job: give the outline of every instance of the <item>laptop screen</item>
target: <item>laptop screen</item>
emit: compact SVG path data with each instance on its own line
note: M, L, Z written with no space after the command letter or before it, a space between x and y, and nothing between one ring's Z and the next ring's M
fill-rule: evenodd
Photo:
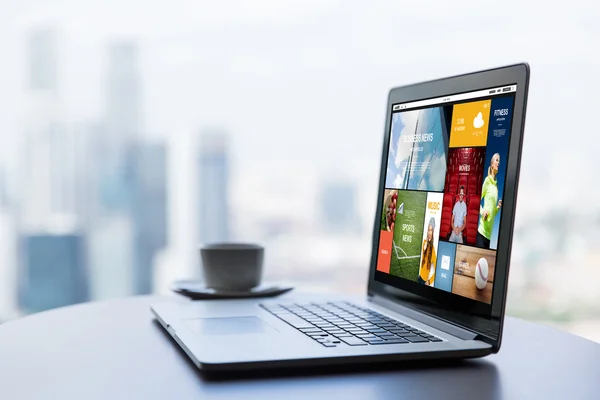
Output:
M488 305L492 302L500 225L507 162L514 101L517 85L513 84L465 93L392 105L383 206L380 218L380 231L375 280L393 286L406 286L406 280L425 286L430 290L444 291Z

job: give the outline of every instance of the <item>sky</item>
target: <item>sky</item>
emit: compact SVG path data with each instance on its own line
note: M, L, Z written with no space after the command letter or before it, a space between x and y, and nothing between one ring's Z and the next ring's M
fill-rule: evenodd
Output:
M599 7L592 1L571 1L568 7L538 9L535 5L513 1L484 4L477 1L391 1L349 2L320 0L296 1L257 0L252 2L175 0L167 3L136 0L57 0L52 2L28 0L0 0L0 54L3 61L0 76L0 129L4 142L0 154L6 163L16 157L26 95L24 88L25 39L28 31L42 24L54 25L61 34L60 110L68 123L83 123L100 119L104 108L104 75L106 68L106 45L117 40L134 40L140 47L143 90L144 131L148 136L170 137L194 133L203 126L227 127L234 137L234 171L247 171L275 161L300 169L310 167L350 177L360 173L377 178L382 143L386 101L390 87L526 60L532 67L522 182L543 188L549 181L565 179L570 173L557 162L540 169L540 153L583 169L582 180L589 179L586 158L576 157L581 142L596 140L584 119L557 121L552 110L561 107L561 115L595 114L597 108L591 94L600 90L600 59L593 51L600 37L596 21L600 15ZM567 133L574 133L580 141L566 140Z
M171 246L163 257L164 270L181 268L197 258L195 245L188 236L192 226L194 172L184 169L195 162L190 151L197 131L205 127L226 128L231 134L233 188L243 195L244 209L235 207L233 213L261 216L265 209L288 210L298 221L317 212L316 203L306 204L306 197L316 198L318 179L340 177L357 183L359 213L370 223L375 204L389 89L405 84L524 61L529 62L532 69L516 224L578 199L583 187L588 201L600 200L600 186L594 185L598 143L596 127L580 116L596 116L598 107L596 94L600 92L600 57L595 50L600 42L600 7L595 0L573 0L556 6L511 0L499 2L428 0L417 1L267 0L173 0L166 2L139 0L0 0L0 167L17 165L25 121L33 117L26 112L26 37L36 27L53 26L60 34L59 108L62 121L73 128L100 121L104 114L108 44L128 40L139 46L144 136L167 139L173 148L172 169L184 173L172 173L169 180ZM281 254L293 254L298 246L293 242ZM255 198L268 192L267 198Z

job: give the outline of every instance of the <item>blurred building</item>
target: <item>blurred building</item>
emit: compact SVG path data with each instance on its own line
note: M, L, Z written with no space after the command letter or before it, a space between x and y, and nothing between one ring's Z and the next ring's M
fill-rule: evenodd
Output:
M87 263L89 267L90 281L90 297L94 300L103 300L128 296L132 294L135 286L134 281L135 250L134 245L134 225L131 217L126 213L114 213L96 221L89 228L87 238Z
M101 201L107 210L126 210L130 208L132 195L130 182L127 181L127 159L130 148L139 137L142 130L141 125L141 107L140 74L138 64L138 48L134 43L124 42L110 44L108 51L108 66L106 80L106 92L104 114L104 119L99 137L95 144L95 150L102 167L99 171L98 182L100 186Z
M75 229L69 224L42 232L22 233L20 239L20 254L22 262L19 277L19 298L20 307L25 313L37 312L87 301L89 298L87 269L85 264L86 258L85 238L82 232Z
M27 87L29 91L36 92L46 92L56 97L58 92L58 33L56 29L52 27L41 27L30 32L26 51L27 57Z
M132 147L130 155L130 170L132 189L132 214L134 225L135 259L134 276L134 294L147 294L153 292L154 260L158 252L167 246L167 154L165 142L139 142Z
M231 240L229 213L229 189L230 178L229 174L230 160L228 137L226 133L219 131L204 131L201 136L198 159L199 177L200 182L197 201L199 206L198 221L199 237L200 243L207 243ZM240 194L240 201L243 201L243 194Z
M137 228L139 213L136 197L140 188L135 149L141 133L141 84L137 44L130 42L115 42L110 44L107 50L107 68L106 72L103 115L101 122L85 128L86 136L86 145L85 176L80 176L81 180L86 182L85 190L81 197L86 200L86 221L89 232L87 240L89 249L88 258L92 283L91 292L93 299L106 299L125 296L139 292L139 286L147 288L147 279L139 272L138 259Z
M5 203L0 202L0 301L0 320L8 318L12 316L17 308L17 242L15 221Z
M351 233L356 234L360 233L361 229L360 217L358 211L356 199L356 187L350 183L333 181L324 183L321 191L319 204L321 205L321 222L325 232L330 233Z
M127 42L118 42L110 45L108 51L108 65L106 87L105 120L107 141L111 147L120 151L126 148L141 132L141 81L139 67L139 50L135 43Z
M25 121L19 173L19 199L15 233L4 232L8 243L14 237L14 247L4 251L16 254L19 259L14 262L20 269L13 275L18 284L18 304L24 312L35 312L85 301L89 298L86 262L85 235L80 226L77 203L76 164L76 149L74 132L63 123L59 85L59 36L57 30L45 27L32 30L28 38L26 51L27 59Z
M43 225L52 214L63 214L76 213L75 160L75 137L73 132L66 127L62 120L59 92L58 72L59 68L59 34L54 28L37 28L30 33L27 44L27 60L28 69L26 85L26 119L22 144L20 176L20 204L22 221L28 225Z
M9 207L9 193L7 177L6 170L2 164L0 164L0 210L2 210Z

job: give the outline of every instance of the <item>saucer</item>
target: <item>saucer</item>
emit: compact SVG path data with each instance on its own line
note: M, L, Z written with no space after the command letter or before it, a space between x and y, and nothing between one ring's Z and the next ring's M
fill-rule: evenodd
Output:
M233 291L219 290L205 287L202 282L191 280L181 280L173 282L171 289L178 294L188 297L194 300L219 299L236 299L251 298L274 297L293 290L293 286L270 283L264 283L251 289L243 291Z

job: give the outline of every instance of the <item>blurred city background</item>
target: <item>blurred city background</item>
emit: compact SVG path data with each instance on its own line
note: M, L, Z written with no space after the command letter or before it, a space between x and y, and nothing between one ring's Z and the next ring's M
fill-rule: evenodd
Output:
M265 281L291 281L305 290L335 290L364 293L369 261L388 89L403 84L522 61L531 63L532 75L508 299L508 314L547 323L600 342L600 251L597 246L600 236L600 190L595 183L598 139L593 120L598 107L600 59L592 50L600 41L599 8L596 2L579 0L541 9L527 2L431 1L225 1L173 0L169 2L117 0L0 0L0 321L66 305L147 293L168 293L172 280L199 277L197 244L225 240L261 242L266 248Z

